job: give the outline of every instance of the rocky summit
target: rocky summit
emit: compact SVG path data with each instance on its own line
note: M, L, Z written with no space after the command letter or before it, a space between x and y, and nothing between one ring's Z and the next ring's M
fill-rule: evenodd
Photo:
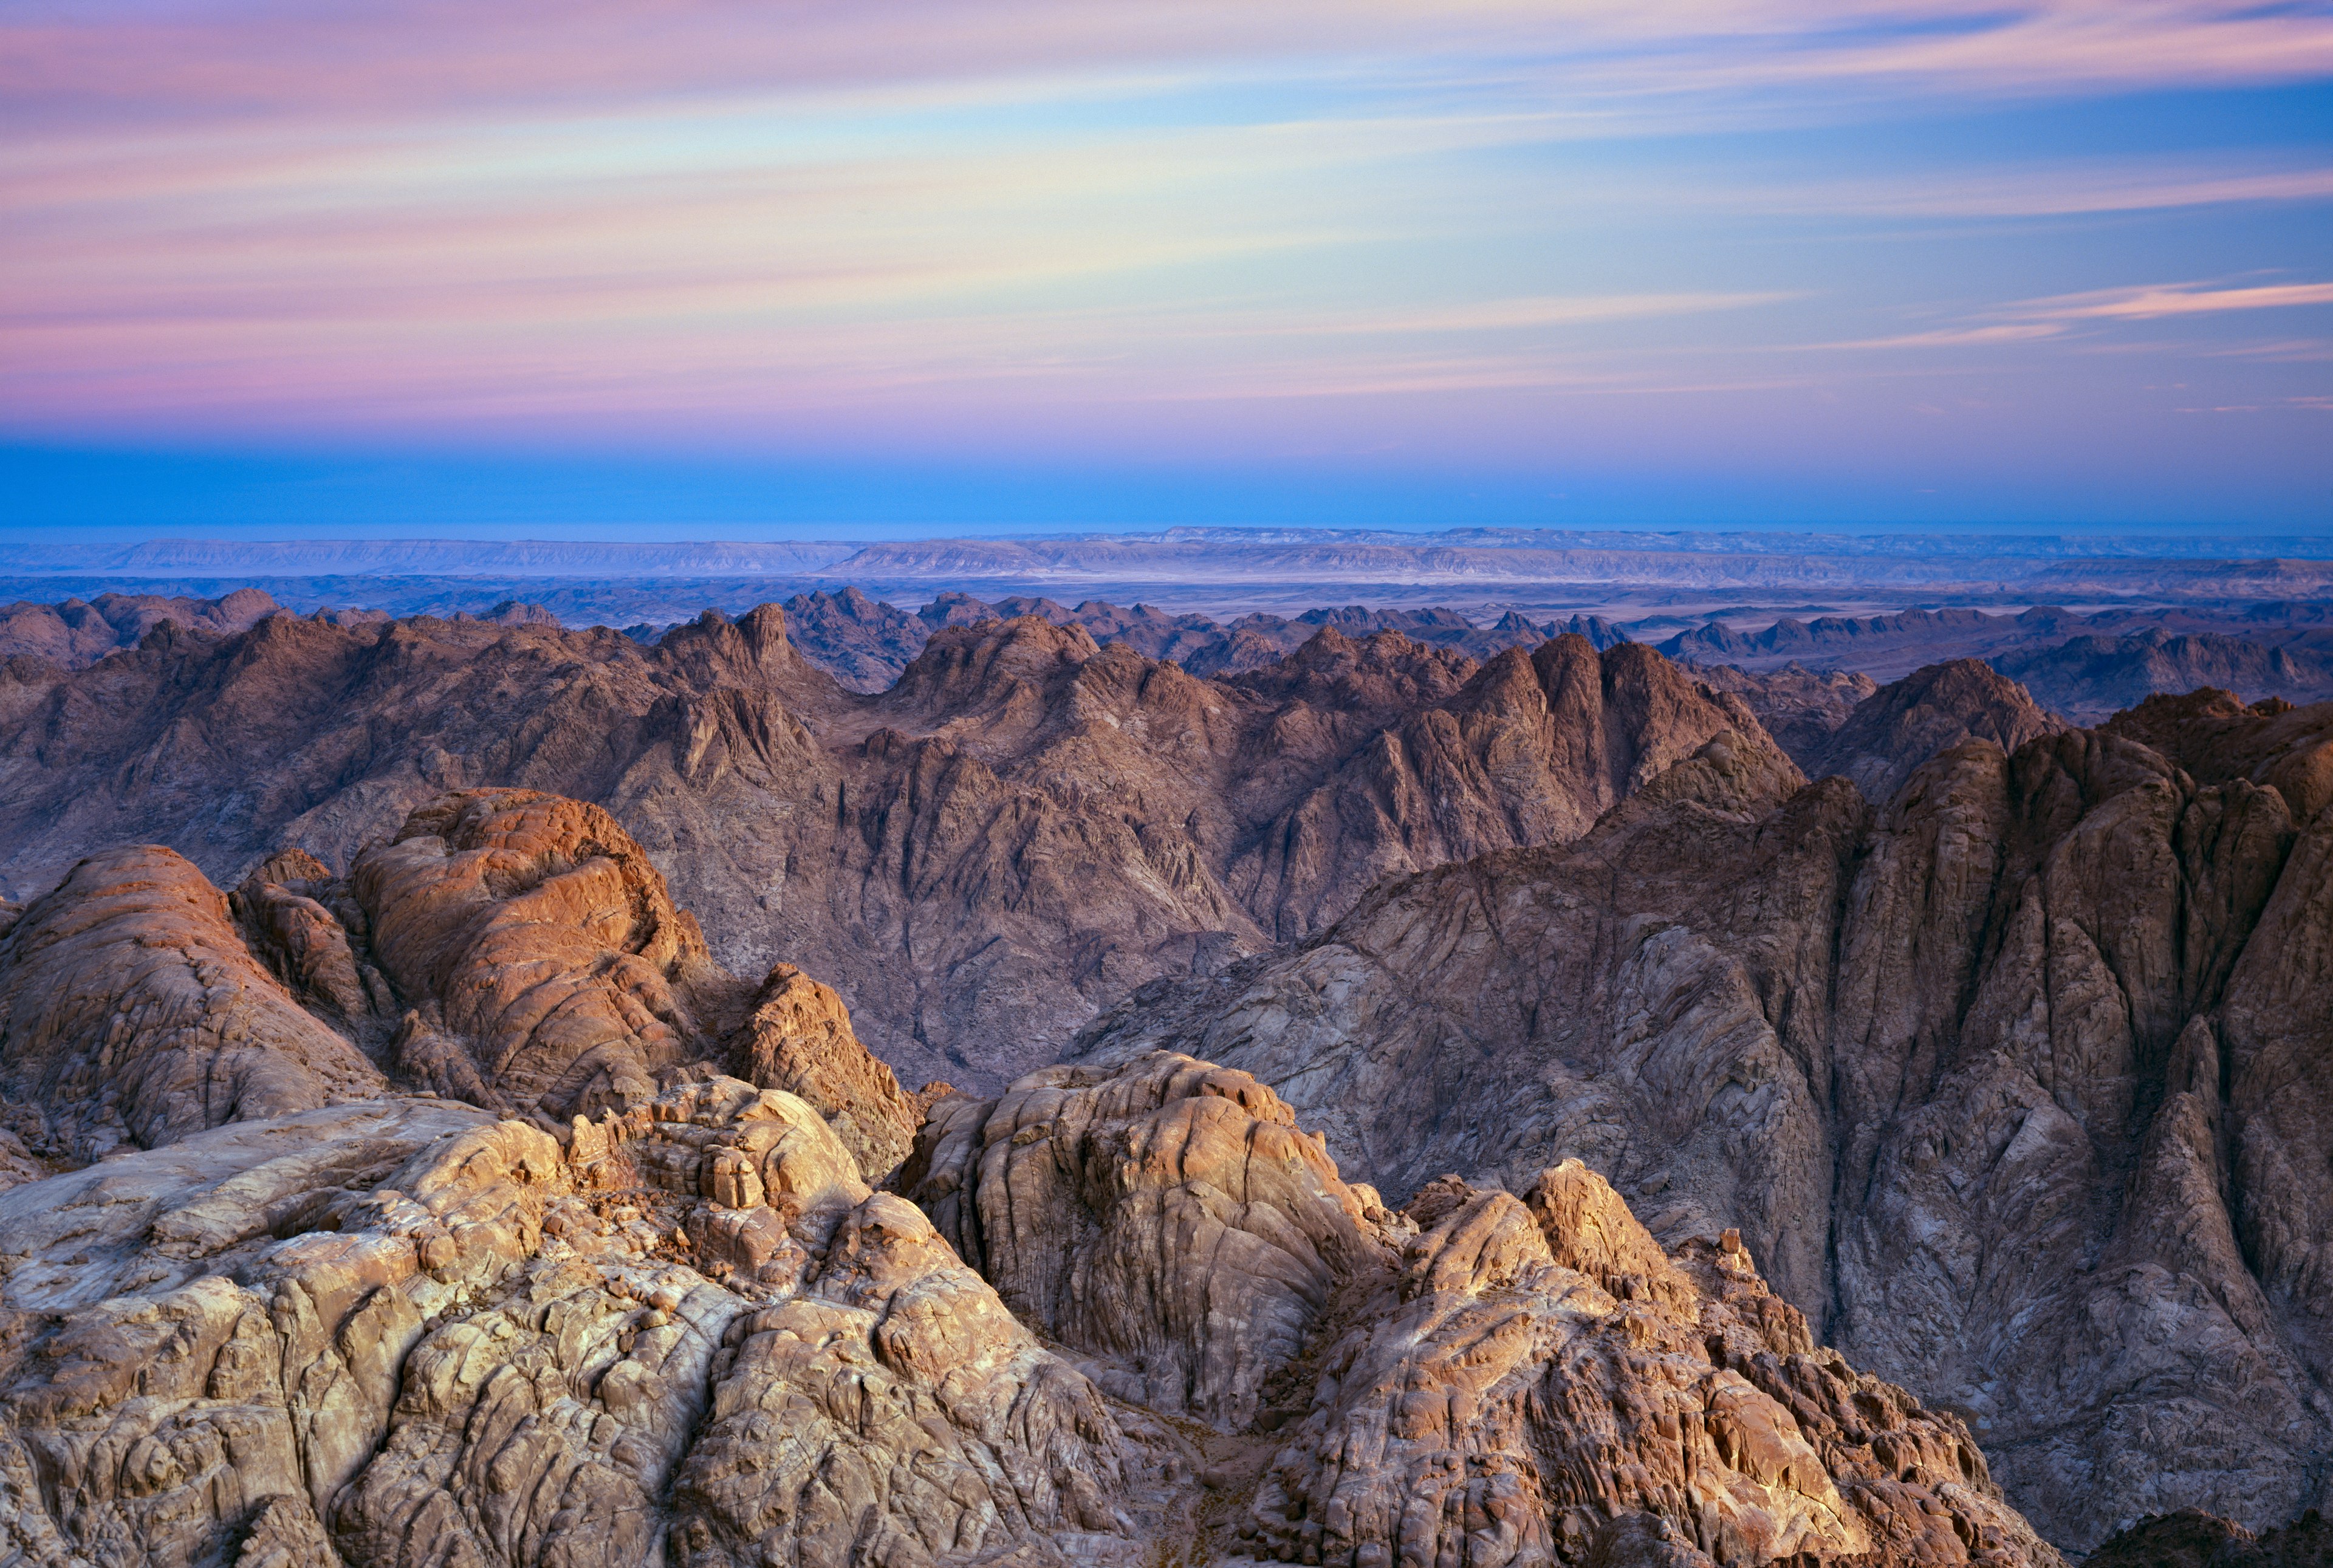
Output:
M2055 1540L2088 1546L2135 1516L2198 1505L2263 1529L2324 1503L2333 1433L2325 1261L2333 1234L2333 706L2295 709L2210 695L2150 701L2101 730L2041 734L2011 751L1975 738L1929 760L1881 807L1837 777L1813 783L1721 737L1620 805L1575 844L1494 854L1383 885L1335 928L1221 974L1140 990L1085 1035L1078 1060L1107 1063L1173 1048L1253 1073L1320 1130L1350 1172L1404 1199L1452 1169L1522 1190L1550 1159L1579 1158L1607 1176L1665 1241L1738 1230L1826 1343L1966 1416L2011 1496Z
M829 990L789 965L753 986L723 970L635 842L600 808L530 791L456 791L418 809L340 877L299 851L272 857L229 898L166 849L97 856L14 917L0 947L10 1107L34 1169L0 1196L0 1538L10 1563L179 1564L1342 1562L1704 1563L1810 1559L2057 1563L1995 1485L1966 1425L1821 1348L1733 1233L1664 1248L1579 1161L1547 1168L1520 1195L1445 1178L1397 1209L1353 1184L1281 1097L1246 1073L1160 1052L1113 1067L1048 1067L985 1101L935 1088L920 1121Z
M1488 652L1320 622L1294 650L1205 678L1137 646L1157 624L960 610L921 625L896 683L859 692L801 657L777 609L692 621L652 641L528 618L166 620L93 661L11 658L0 707L0 1568L1332 1564L1346 1568L1583 1568L2302 1561L2332 1500L2333 710L2201 690L2078 728L1985 663L1930 665L1885 687L1803 668L1698 672L1643 646L1568 634ZM881 607L840 596L815 611L875 639Z

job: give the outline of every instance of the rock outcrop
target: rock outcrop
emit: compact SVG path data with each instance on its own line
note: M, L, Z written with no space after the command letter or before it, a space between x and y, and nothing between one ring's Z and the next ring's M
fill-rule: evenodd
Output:
M936 1106L901 1183L958 1252L995 1286L1007 1305L1050 1337L1111 1358L1110 1392L1170 1414L1190 1415L1234 1431L1253 1420L1269 1379L1299 1353L1339 1279L1379 1248L1368 1233L1368 1198L1347 1189L1320 1144L1297 1130L1288 1107L1248 1076L1163 1053L1116 1072L1056 1067L1021 1080L995 1102L956 1098Z
M0 939L0 1101L12 1106L12 1158L24 1150L68 1164L86 1164L120 1148L155 1148L229 1121L270 1117L377 1093L388 1087L379 1072L354 1045L297 1005L244 946L224 899L194 865L169 850L149 846L109 851L82 861L56 889L32 901Z
M248 947L302 1004L352 1034L378 1037L379 1029L366 1027L398 1015L394 988L370 958L370 923L348 884L306 851L295 848L274 854L248 874L228 899Z
M395 837L364 850L345 880L297 848L270 857L226 899L174 851L148 847L91 856L0 936L0 1176L15 1180L98 1159L124 1143L152 1149L202 1129L376 1096L397 1085L552 1124L628 1105L651 1093L666 1072L696 1061L732 1066L757 1085L792 1090L820 1108L869 1179L880 1180L907 1153L917 1109L857 1038L838 996L790 966L778 966L757 992L712 962L700 931L633 840L601 809L533 791L454 791L410 814Z
M1400 1215L1351 1187L1272 1092L1239 1073L1165 1057L1108 1074L1041 1075L985 1109L955 1100L917 1148L919 1183L945 1220L867 1186L825 1117L794 1095L702 1071L673 1073L650 1098L549 1130L443 1099L378 1098L214 1128L0 1194L0 1550L8 1559L153 1568L318 1564L800 1565L1450 1561L1460 1564L1935 1561L2056 1568L2057 1557L2002 1504L1963 1426L1815 1348L1732 1241L1665 1254L1602 1181L1576 1164L1545 1171L1524 1199L1443 1180ZM1042 1340L947 1241L977 1230L985 1264L1050 1323Z
M0 607L0 663L13 658L31 658L67 670L83 668L119 649L136 647L151 630L166 621L197 631L221 635L240 631L280 610L272 597L261 590L245 587L214 599L108 592L86 602L75 598L53 604L20 601Z
M1994 666L2031 688L2040 700L2085 722L2099 722L2153 696L2184 694L2203 687L2230 689L2252 701L2272 697L2304 704L2333 699L2333 653L2323 647L2282 647L2248 639L2212 633L2175 633L2153 626L2133 635L2081 635L2048 648L2038 648L1996 657Z
M662 877L615 821L598 807L531 791L457 791L412 813L391 840L360 852L350 871L354 898L369 918L371 951L401 996L418 1004L400 1039L401 1056L430 1055L429 1072L445 1073L446 1087L476 1082L490 1104L562 1119L621 1106L650 1093L661 1070L714 1055L739 1002L736 981L713 963L695 919L674 907ZM450 1042L467 1060L449 1068L438 1063Z
M161 623L138 646L84 670L0 664L0 894L43 891L78 855L134 837L173 844L225 885L237 886L288 842L351 874L357 855L451 789L531 788L602 806L670 880L675 901L704 920L713 958L744 976L791 961L837 988L865 1040L912 1083L936 1078L989 1090L1051 1058L1095 1011L1151 977L1206 969L1334 920L1379 876L1579 832L1618 798L1721 730L1754 732L1748 711L1641 648L1566 637L1476 663L1388 630L1356 640L1325 624L1289 659L1215 681L1038 615L936 627L897 685L874 696L846 690L792 649L781 611L765 606L734 622L711 613L645 647L618 631L422 617L372 625L275 615L227 637ZM278 971L350 1006L366 987L362 941L344 908L291 870L252 886L246 928L271 925ZM356 980L340 967L319 909L349 931ZM421 1038L411 1052L443 1063L454 1092L464 1055ZM382 960L405 941L384 928L370 938Z
M1688 666L1695 677L1714 688L1739 695L1771 736L1805 770L1814 766L1836 733L1859 705L1879 688L1869 676L1848 670L1814 670L1794 661L1771 671L1755 672L1733 666Z
M1575 1161L1543 1171L1524 1197L1447 1181L1420 1195L1410 1214L1421 1227L1390 1268L1349 1284L1334 1327L1316 1351L1312 1408L1275 1457L1240 1528L1275 1559L1368 1562L1701 1563L1778 1560L2047 1563L2056 1556L1997 1493L1966 1428L1813 1344L1801 1316L1771 1295L1731 1234L1665 1254L1600 1179Z
M1815 1346L1801 1315L1769 1294L1732 1233L1666 1253L1603 1180L1575 1161L1540 1172L1521 1197L1443 1178L1395 1214L1369 1188L1349 1187L1279 1098L1248 1075L1168 1053L1108 1067L1054 1068L1022 1079L997 1101L946 1101L926 1123L902 1183L1022 1317L1080 1353L1105 1390L1212 1427L1206 1479L1225 1503L1205 1513L1191 1560L1476 1564L1810 1561L2055 1563L2056 1555L2001 1498L1965 1427Z
M789 964L773 967L726 1050L734 1071L750 1082L794 1093L818 1108L869 1181L879 1183L899 1166L909 1151L922 1111L901 1090L890 1068L873 1057L856 1038L847 1009L835 991Z
M1693 667L1695 677L1714 688L1738 694L1763 726L1811 779L1835 774L1848 777L1866 797L1880 803L1892 797L1915 769L1939 753L1974 738L1987 740L2012 751L2028 740L2068 726L2040 709L2023 688L1979 660L1959 659L1921 669L1882 688L1865 676L1839 670L1815 672L1795 662L1762 674L1732 667Z
M2325 1502L2322 1456L2333 1443L2322 1266L2333 1232L2328 1084L2333 1084L2333 711L2207 696L2150 703L2104 731L2044 735L2010 754L1982 739L1944 752L1876 811L1839 778L1807 784L1710 747L1627 801L1574 846L1493 854L1383 887L1330 931L1217 976L1147 988L1093 1028L1076 1061L1099 1065L1176 1049L1255 1074L1326 1134L1349 1168L1398 1199L1448 1169L1520 1190L1547 1161L1577 1157L1606 1175L1667 1242L1738 1229L1819 1336L1865 1367L1966 1414L2012 1498L2062 1545L2086 1548L2141 1515L2198 1505L2261 1529Z
M2314 1568L2333 1559L2333 1527L2314 1509L2288 1525L2257 1534L2242 1526L2196 1509L2184 1509L2173 1514L2149 1516L2110 1538L2085 1560L2084 1568Z
M553 1136L445 1101L374 1102L238 1124L0 1196L12 1265L0 1289L8 1327L0 1361L0 1552L22 1560L149 1564L638 1563L663 1553L685 1563L1138 1561L1163 1525L1172 1438L1134 1412L1131 1429L1077 1371L1039 1345L907 1203L869 1191L821 1117L792 1095L714 1076Z
M1876 691L1861 702L1819 746L1799 758L1811 778L1837 774L1848 778L1867 798L1882 803L1893 798L1917 768L1937 755L1972 740L1986 740L2011 753L2030 740L2066 728L2064 723L2043 711L2023 687L1979 660L1961 659L1924 668Z
M987 602L959 592L942 592L913 614L849 587L796 594L783 602L791 639L803 656L851 690L872 694L889 688L939 630L1032 615L1061 627L1076 626L1100 646L1122 645L1152 660L1173 662L1200 678L1253 671L1278 663L1326 628L1355 640L1391 630L1420 644L1484 660L1512 647L1531 647L1568 632L1585 636L1599 649L1629 640L1615 624L1593 615L1539 623L1511 609L1487 627L1450 608L1370 609L1359 606L1311 610L1293 618L1255 611L1224 623L1201 613L1171 613L1140 602L1128 608L1090 598L1072 608L1048 599L1012 595Z

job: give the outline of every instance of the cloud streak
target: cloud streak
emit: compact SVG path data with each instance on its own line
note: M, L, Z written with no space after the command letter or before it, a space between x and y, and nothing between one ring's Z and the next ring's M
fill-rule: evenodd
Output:
M1854 461L1877 464L1975 427L1942 380L2013 374L2038 409L1996 441L2047 430L2059 447L2144 415L2078 348L2194 357L2213 407L2287 407L2317 393L2310 322L2280 320L2277 345L2248 345L2235 325L2327 303L2308 274L2333 190L2326 148L2275 119L2189 147L2112 96L2160 91L2242 95L2333 80L2333 9L2198 0L1649 0L1548 7L1541 0L1198 0L1173 8L1031 0L827 3L365 0L308 9L252 0L29 0L0 29L0 433L226 442L348 438L728 444L737 449L1132 453L1157 464L1406 449L1453 468L1588 460L1637 441L1668 465L1723 448L1776 462L1861 420Z
M678 0L647 10L627 0L519 1L486 7L424 0L361 0L306 14L259 0L159 8L134 0L16 5L0 36L0 92L18 113L57 122L310 113L344 120L426 109L463 111L747 91L875 91L961 98L970 85L1132 72L1222 75L1260 66L1350 72L1358 62L1404 62L1416 87L1501 84L1612 98L1821 90L2022 92L2309 80L2333 69L2333 44L2319 5L2263 6L2235 0L1598 0L1559 11L1521 0L1290 0L1270 6L1199 0L1171 7L1007 0L971 8L951 0L899 0L880 12L819 1Z
M2013 308L2017 313L2036 318L2061 322L2097 321L2141 321L2222 313L2333 304L2333 282L2223 286L2202 283L2180 283L2108 290L2031 301Z

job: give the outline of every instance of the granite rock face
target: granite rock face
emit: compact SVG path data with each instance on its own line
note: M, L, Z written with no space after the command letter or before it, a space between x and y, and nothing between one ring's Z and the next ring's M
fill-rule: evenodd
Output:
M2161 627L2148 627L2135 635L2087 635L2072 637L2053 647L2021 650L1992 660L2002 672L2026 684L2056 709L2087 722L2099 722L2156 694L2184 694L2203 687L2231 689L2254 700L2273 697L2304 705L2333 698L2333 654L2319 637L2313 646L2279 646L2251 639L2203 632L2180 634Z
M1211 1427L1203 1479L1224 1500L1204 1513L1194 1560L1455 1564L1820 1562L2053 1563L2057 1556L2002 1499L1966 1428L1815 1346L1801 1315L1768 1292L1734 1235L1665 1252L1605 1181L1575 1161L1539 1172L1522 1197L1443 1177L1395 1214L1367 1187L1349 1187L1279 1098L1247 1074L1161 1052L1114 1067L1053 1068L1024 1078L996 1101L950 1101L935 1109L902 1179L1020 1314L1086 1358L1104 1390Z
M354 1045L299 1006L246 950L223 898L194 865L169 850L148 846L109 851L80 862L56 889L30 903L0 938L0 1098L13 1109L12 1142L59 1161L82 1165L121 1147L154 1148L227 1121L264 1118L379 1092L387 1087L380 1073Z
M1818 748L1800 759L1811 778L1837 774L1849 778L1868 799L1882 803L1893 798L1915 771L1934 756L1973 739L1989 741L2011 753L2031 739L2067 728L2064 723L2043 711L2022 686L1977 659L1961 659L1925 667L1876 691L1859 703Z
M1810 783L1743 704L1640 648L1564 638L1481 664L1392 635L1319 634L1291 659L1213 682L1039 616L936 629L895 687L868 697L803 666L769 611L638 643L524 622L345 626L274 617L228 639L162 624L130 654L1 687L0 813L53 810L62 839L134 808L238 851L231 898L169 849L102 850L0 919L0 1562L283 1564L1321 1562L1355 1564L2057 1562L2031 1528L2079 1549L2142 1515L2199 1502L2263 1529L2324 1496L2333 1146L2333 713L2203 694L2004 747L1976 737L1995 688L1918 678L1871 697L1857 755L1909 772L1884 803L1839 776ZM861 1044L853 1011L903 1060L969 1064L976 1094L908 1094ZM1159 973L1053 1064L1011 1078L1097 1001ZM231 759L243 815L197 816Z
M989 1091L1050 1060L1098 1010L1152 977L1205 970L1334 921L1378 879L1499 849L1573 837L1631 790L1720 731L1754 731L1748 711L1645 649L1568 636L1476 660L1389 630L1350 638L1326 613L1295 653L1208 680L1073 624L936 603L913 660L887 691L852 692L800 656L775 606L674 627L651 647L612 630L421 617L349 625L276 614L227 636L161 622L137 646L78 672L28 660L0 664L0 895L23 897L53 887L76 857L135 838L175 845L222 885L239 887L288 844L344 871L362 898L383 897L424 858L418 833L360 877L355 859L451 790L527 788L604 807L711 935L710 957L742 976L792 962L837 989L863 1039L912 1084L937 1077ZM273 927L279 973L352 1003L369 986L349 903L289 871L254 886L246 928ZM446 1092L475 1093L462 1072L510 1043L415 1036L409 1053L442 1068ZM398 930L370 935L380 972L408 988L424 959ZM890 635L879 607L840 596L804 611L875 637ZM529 1052L523 1096L589 1097ZM339 920L350 939L354 970L339 967L329 932L302 897Z
M2322 1150L2333 1144L2333 711L2203 695L2150 702L2103 730L2044 735L2010 754L1981 739L1945 751L1876 810L1839 778L1806 784L1713 746L1633 796L1574 846L1494 854L1384 887L1321 936L1211 977L1145 989L1094 1027L1073 1062L1101 1066L1170 1048L1252 1073L1326 1133L1349 1170L1402 1198L1449 1169L1520 1190L1546 1162L1576 1157L1607 1176L1668 1243L1738 1230L1819 1336L1861 1365L1966 1414L2013 1500L2061 1545L2086 1548L2141 1515L2199 1505L2261 1530L2325 1501L2323 1457L2333 1445L2324 1268L2333 1198Z
M2258 1534L2229 1521L2194 1508L2169 1515L2151 1515L2112 1537L2085 1560L2085 1568L2313 1568L2333 1559L2333 1527L2314 1509L2287 1525Z
M394 838L365 849L344 879L300 849L272 855L227 899L174 851L152 847L110 851L84 861L0 936L0 1175L84 1164L122 1144L153 1148L200 1129L409 1089L552 1124L631 1103L654 1092L662 1074L691 1062L734 1067L758 1084L798 1091L833 1120L844 1144L878 1180L906 1154L917 1113L889 1072L860 1045L835 992L782 965L757 992L714 963L693 918L674 906L662 875L603 810L533 791L454 791L410 814Z
M1715 689L1731 692L1742 697L1767 731L1804 770L1814 765L1858 705L1877 693L1879 685L1867 675L1844 669L1811 669L1795 661L1771 671L1753 671L1732 665L1687 666L1695 678Z
M1110 1391L1151 1408L1236 1430L1253 1422L1271 1376L1297 1356L1339 1277L1381 1248L1368 1231L1368 1198L1347 1189L1320 1143L1297 1130L1290 1109L1250 1077L1162 1052L1114 1073L1057 1067L1023 1078L994 1102L959 1097L936 1106L901 1183L961 1255L995 1285L1005 1303L1049 1337L1110 1358Z
M695 919L674 907L662 877L604 810L524 790L456 792L412 813L392 839L358 854L349 875L354 897L369 919L371 951L401 997L419 999L404 1029L406 1053L425 1035L441 1055L449 1039L466 1057L454 1081L482 1082L491 1103L561 1119L622 1105L652 1092L658 1071L715 1054L725 1009L734 1011L737 986L711 958Z
M793 1096L717 1077L679 1083L627 1111L549 1133L443 1101L375 1101L229 1126L0 1197L11 1255L0 1376L0 1544L18 1561L122 1563L636 1563L649 1561L830 1563L1028 1561L1135 1562L1162 1517L1165 1439L1129 1432L1081 1374L1038 1345L908 1204L869 1190L821 1117Z
M1916 769L1937 754L1973 739L1987 739L2011 752L2030 739L2068 727L2063 721L2043 711L2023 688L1979 659L1963 659L1921 668L1881 688L1867 676L1842 670L1812 671L1795 662L1762 673L1729 666L1691 667L1695 677L1714 688L1736 694L1810 778L1845 775L1875 803L1890 799Z
M1665 1254L1602 1181L1575 1164L1544 1172L1525 1199L1443 1180L1400 1215L1349 1187L1274 1096L1243 1075L1172 1057L1084 1082L1018 1084L1008 1101L1080 1123L1049 1152L1084 1148L1084 1174L1048 1187L1041 1140L998 1139L961 1194L1019 1186L1040 1206L984 1205L988 1266L1032 1301L1044 1269L1077 1271L1098 1294L1039 1337L913 1203L868 1188L824 1117L795 1096L715 1074L673 1074L653 1097L550 1130L447 1101L388 1097L230 1124L0 1195L0 1548L11 1561L165 1568L268 1564L911 1564L1446 1561L1471 1563L1965 1562L2055 1568L2058 1560L2001 1501L1962 1425L1816 1349L1733 1244ZM1131 1342L1101 1305L1147 1288L1171 1303ZM965 1101L949 1129L926 1130L925 1184L964 1170L926 1155L965 1145ZM1139 1149L1106 1193L1080 1186Z
M10 1086L82 1120L41 1127L23 1182L0 1193L0 1560L155 1568L608 1564L1075 1563L1132 1568L1162 1561L1518 1563L1962 1561L2053 1568L2058 1559L2002 1501L1963 1428L1819 1351L1727 1236L1718 1256L1662 1250L1605 1182L1576 1164L1535 1173L1525 1199L1442 1178L1401 1214L1341 1177L1325 1142L1253 1076L1174 1053L1040 1071L990 1101L930 1090L912 1101L859 1044L836 992L786 965L754 990L721 969L639 846L600 808L532 791L468 789L428 802L340 875L305 851L271 855L226 899L166 850L93 857L0 938ZM1756 731L1711 739L1688 765L1750 793L1789 789L1798 774ZM1677 793L1673 770L1624 783L1648 811ZM1658 705L1662 666L1618 700Z
M1152 660L1171 660L1199 678L1243 673L1277 664L1326 628L1355 640L1390 630L1419 643L1485 660L1512 647L1530 648L1569 631L1585 636L1600 649L1629 640L1617 626L1596 616L1576 615L1561 620L1537 623L1512 609L1488 628L1451 609L1319 608L1293 617L1255 611L1224 623L1201 613L1171 613L1143 603L1128 608L1091 599L1070 607L1048 599L1013 595L987 602L958 591L941 592L914 613L869 598L856 587L794 595L783 602L791 639L805 658L852 690L872 694L889 688L939 630L1032 615L1059 626L1076 626L1100 646L1123 645Z
M54 604L19 601L0 607L0 662L15 657L43 661L64 669L81 669L117 650L135 647L155 627L168 621L187 629L220 635L241 631L280 609L269 594L258 589L242 588L215 599L107 592L87 602L75 599Z
M728 1047L728 1059L740 1076L760 1086L787 1090L819 1108L869 1181L880 1182L906 1159L921 1119L920 1110L903 1093L890 1068L873 1057L858 1040L839 994L791 965L780 964L771 970Z
M1318 1383L1310 1411L1272 1462L1243 1528L1273 1557L1363 1561L1666 1563L1813 1561L2040 1563L2055 1557L1989 1483L1984 1462L1963 1424L1814 1346L1800 1315L1769 1293L1738 1244L1697 1242L1666 1255L1603 1181L1574 1161L1543 1171L1524 1197L1447 1181L1420 1195L1410 1214L1422 1227L1391 1267L1351 1282L1316 1358Z

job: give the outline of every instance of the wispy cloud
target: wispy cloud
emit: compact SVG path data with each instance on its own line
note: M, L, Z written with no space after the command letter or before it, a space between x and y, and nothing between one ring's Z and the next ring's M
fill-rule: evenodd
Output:
M2238 311L2287 308L2333 303L2333 282L2225 286L2202 283L2180 283L2105 290L2026 301L2005 313L2044 321L2144 320Z
M1335 336L1352 335L1513 332L1539 329L1592 325L1744 308L1803 297L1796 291L1649 293L1496 299L1428 310L1391 309L1384 313L1300 321L1262 330L1291 334Z
M359 0L299 15L257 0L157 7L133 0L32 0L0 28L0 93L17 114L56 120L312 112L347 120L426 106L468 110L752 91L937 89L1061 73L1202 72L1216 81L1243 68L1401 61L1417 85L1553 87L1601 98L1843 89L2028 91L2305 80L2333 68L2333 44L2321 6L2212 0L1599 0L1553 10L1530 0L1189 0L1174 6L1097 5L1075 0L901 0L883 7L686 0L645 10L629 0L514 0L487 7L436 0Z
M302 8L269 0L23 0L0 28L0 421L19 429L515 430L527 437L743 430L740 439L912 445L965 431L1064 450L1101 428L1182 461L1152 418L1253 401L1255 442L1311 450L1400 436L1432 399L1618 399L1651 431L1686 402L1843 390L2075 357L2030 345L2128 341L2127 322L2178 318L2188 339L2273 305L2323 303L2300 255L2133 247L2149 215L2249 203L2245 220L2285 245L2333 196L2321 147L2272 125L2254 140L2104 157L2127 137L2057 132L2096 94L2333 81L2333 8L2228 0L1289 0L1125 6L1082 0L902 0L878 8L824 3L371 0ZM1995 220L2098 216L2117 234L2020 254ZM1543 431L1447 429L1452 463L1537 454ZM2007 103L2021 114L2015 137L1939 135L1937 111L1980 117ZM2230 281L2060 291L2210 268L2263 268ZM1776 341L1848 351L1779 366ZM1948 313L1926 303L1953 297L2020 302ZM2061 397L2040 423L2078 421L2084 400Z
M2333 304L2333 283L2231 285L2195 282L2125 287L2020 301L1983 313L1992 319L1968 324L1817 345L1824 348L1875 350L1985 348L2064 337L2087 324L2151 321L2235 312ZM2213 357L2310 357L2295 352L2313 344L2287 342L2243 348L2204 350Z
M1713 188L1695 193L1700 199L1719 204L1752 202L1764 211L1910 218L2017 218L2098 215L2249 203L2315 202L2333 199L2333 168L2264 169L2160 162L2067 163L2026 161L2016 164L1934 172L1916 178L1848 180L1805 187L1784 179L1761 182L1746 193Z
M1942 348L1987 348L2056 336L2062 329L2055 323L2026 322L1937 329L1920 332L1848 341L1817 346L1839 349L1886 350Z

